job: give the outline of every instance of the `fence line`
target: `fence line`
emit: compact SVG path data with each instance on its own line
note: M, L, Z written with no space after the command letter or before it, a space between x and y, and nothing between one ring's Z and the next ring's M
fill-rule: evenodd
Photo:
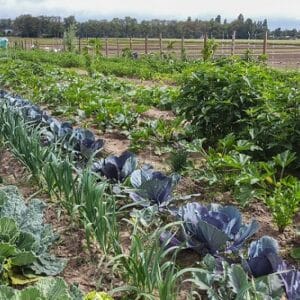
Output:
M164 38L161 33L158 39L153 38L149 39L147 35L145 38L106 38L102 39L102 54L107 57L111 57L115 56L119 57L124 49L128 49L141 55L155 53L161 56L165 53L171 53L175 55L179 58L185 58L200 59L202 50L207 44L208 39L206 33L202 39L186 39L183 35L181 39L172 39ZM300 43L287 41L286 43L276 43L268 39L267 31L262 40L249 40L238 40L234 31L231 39L221 39L219 46L215 53L216 56L244 55L250 52L250 55L257 56L262 54L269 55L269 60L280 63L283 61L291 61L300 66ZM37 48L43 49L49 51L64 51L65 47L62 39L31 39L11 38L10 47L20 48L26 50ZM89 38L78 38L76 44L76 49L80 52L88 46L90 53L94 54L93 49L89 44Z

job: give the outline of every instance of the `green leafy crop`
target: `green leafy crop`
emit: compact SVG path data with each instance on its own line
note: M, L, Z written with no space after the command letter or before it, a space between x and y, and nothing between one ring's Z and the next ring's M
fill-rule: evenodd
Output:
M259 154L262 158L275 155L288 149L294 152L298 151L300 143L300 77L298 73L285 73L271 69L261 64L235 59L203 63L196 68L194 72L185 77L178 102L178 110L194 127L195 135L201 138L206 137L208 143L214 144L220 139L231 133L235 133L239 139L249 139L263 149Z
M40 276L47 275L57 275L64 269L65 261L57 258L49 254L48 249L58 237L53 232L50 225L43 223L43 211L45 204L39 200L33 199L27 206L15 186L0 187L0 259L1 265L0 270L0 279L3 284L23 285L37 280Z

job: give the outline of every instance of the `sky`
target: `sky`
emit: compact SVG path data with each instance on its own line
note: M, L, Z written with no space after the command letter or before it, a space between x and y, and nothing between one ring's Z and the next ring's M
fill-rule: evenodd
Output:
M295 27L300 30L300 0L204 0L102 0L19 0L0 0L0 18L4 18L8 17L13 18L21 14L44 15L59 15L63 17L70 15L75 15L77 20L98 19L110 19L114 17L118 17L131 16L140 19L163 18L168 19L186 19L189 15L193 18L209 19L219 14L224 18L231 20L235 18L242 12L246 18L250 17L254 19L262 19L267 18L272 27L278 26L285 27Z

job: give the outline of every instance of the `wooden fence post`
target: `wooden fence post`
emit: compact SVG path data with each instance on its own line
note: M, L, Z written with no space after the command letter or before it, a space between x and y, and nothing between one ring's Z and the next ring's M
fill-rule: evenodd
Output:
M116 41L117 45L117 57L121 56L120 55L120 49L119 44L119 40L118 37Z
M233 31L232 38L231 53L231 55L234 55L235 51L235 43L236 31Z
M163 53L162 48L162 33L160 33L159 40L159 46L160 56L161 58Z
M79 35L78 42L78 50L80 54L81 52L81 39Z
M130 51L134 50L133 49L132 44L132 37L130 37L129 40Z
M204 37L204 48L207 44L207 38L208 40L207 32L205 32Z
M145 39L145 53L147 56L148 52L148 37L146 34Z
M108 56L108 38L105 38L105 54L107 58Z
M184 37L182 34L181 43L181 59L184 59L185 57L184 58L185 54L184 41Z
M207 46L207 41L208 39L207 32L205 32L204 37L203 51Z
M267 45L268 35L268 31L265 32L265 33L263 45L263 55L266 55L267 51Z

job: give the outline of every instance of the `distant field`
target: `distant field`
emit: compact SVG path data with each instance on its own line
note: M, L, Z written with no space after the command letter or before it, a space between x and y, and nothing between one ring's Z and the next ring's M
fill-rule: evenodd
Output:
M140 54L149 53L156 53L165 52L173 53L180 57L183 48L186 56L191 59L196 59L201 57L201 50L203 49L204 39L186 39L183 41L180 39L161 39L161 45L159 39L148 38L147 47L145 45L145 39L139 38L126 38L110 38L106 40L103 38L103 54L111 57L121 55L123 49L130 48L134 51ZM300 69L300 40L268 40L266 52L268 56L268 60L269 64L276 67ZM263 40L236 40L233 48L231 39L217 40L219 46L215 56L230 56L232 52L237 55L244 55L248 49L255 56L263 54ZM9 38L11 48L16 43L29 50L36 41L40 48L45 50L54 49L63 50L63 44L62 39L48 38L31 39L29 38ZM77 48L82 49L87 45L88 39L84 38L77 41ZM173 41L173 45L171 50L167 50L167 46Z

